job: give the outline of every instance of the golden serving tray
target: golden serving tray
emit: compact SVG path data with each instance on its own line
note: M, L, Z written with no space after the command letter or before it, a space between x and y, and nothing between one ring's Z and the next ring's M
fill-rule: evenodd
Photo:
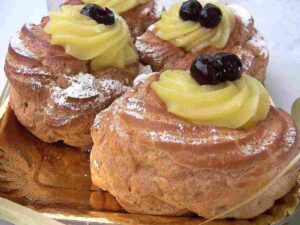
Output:
M63 222L69 224L88 224L92 225L113 223L118 224L163 224L165 225L170 224L199 225L206 221L197 217L169 217L138 215L130 214L126 213L118 203L114 197L107 192L95 188L91 183L89 165L89 153L60 143L54 144L48 144L41 141L35 137L18 122L13 112L8 106L8 101L0 108L0 197L8 199L43 213L49 217ZM299 202L298 193L300 185L296 185L294 189L287 195L283 198L277 201L274 207L264 214L252 220L225 220L213 221L205 224L212 225L264 225L277 223L282 224L293 215Z

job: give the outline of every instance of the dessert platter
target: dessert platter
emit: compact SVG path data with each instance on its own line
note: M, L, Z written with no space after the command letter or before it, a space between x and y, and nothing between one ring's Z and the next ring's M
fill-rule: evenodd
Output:
M297 125L288 113L276 107L264 83L269 60L266 42L255 26L254 19L248 11L239 5L210 0L191 0L174 3L166 9L159 0L68 0L63 2L57 12L51 12L43 18L39 24L25 24L10 40L4 69L10 85L10 96L0 108L0 196L43 213L52 218L66 223L87 224L174 224L249 225L285 224L297 212L300 198L299 193L300 146Z

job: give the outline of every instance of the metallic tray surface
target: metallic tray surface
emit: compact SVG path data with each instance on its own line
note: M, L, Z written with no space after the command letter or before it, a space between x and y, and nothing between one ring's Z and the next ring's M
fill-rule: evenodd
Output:
M89 160L89 152L67 146L61 143L53 144L48 144L41 141L36 138L19 123L12 110L4 105L2 108L3 113L0 122L0 196L41 212L50 217L66 224L88 224L92 225L99 224L175 224L198 225L206 221L197 217L169 217L127 214L112 195L93 186L90 179ZM299 201L297 196L300 188L297 184L293 191L282 199L276 202L275 206L266 213L261 216L250 221L246 220L224 220L214 221L206 224L215 225L250 225L285 224L292 218Z

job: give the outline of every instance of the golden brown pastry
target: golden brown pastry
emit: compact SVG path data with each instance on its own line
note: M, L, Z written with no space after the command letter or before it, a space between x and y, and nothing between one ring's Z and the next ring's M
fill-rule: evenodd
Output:
M221 9L222 15L221 21L217 27L211 28L204 27L197 21L184 21L179 15L181 3L176 3L168 10L162 13L162 19L148 28L146 32L138 38L135 44L139 53L141 62L151 66L154 71L159 71L165 69L188 69L195 58L199 54L208 54L213 55L219 52L231 52L237 54L242 61L246 72L255 76L258 80L263 81L265 77L266 69L268 62L268 52L267 45L263 37L259 33L254 26L254 19L248 11L239 5L234 4L224 5L214 1L214 3ZM206 1L200 1L204 9Z
M184 84L186 78L180 78L180 73L188 73L179 71L172 77L170 71L165 71L163 77L158 73L147 75L141 75L135 79L134 90L125 94L117 100L106 110L97 115L92 130L92 136L94 144L91 154L91 171L93 183L98 187L111 193L128 212L135 213L158 215L181 215L191 211L204 218L252 218L262 213L271 207L276 199L280 198L289 192L295 184L298 175L300 150L297 138L298 133L295 125L288 114L282 110L268 105L262 97L256 104L259 108L254 115L253 119L266 108L268 113L262 121L258 121L249 128L242 127L234 129L193 121L187 121L185 115L177 116L169 111L182 103L180 98L175 102L171 102L173 94L182 83L182 95L187 96L189 92L185 92L184 87L194 88L194 83ZM249 76L243 75L239 80L231 82L237 87L246 79L249 85L253 84L262 87L260 83ZM162 100L155 88L158 81L161 86L166 81L167 87L161 96L167 93L171 95ZM201 86L203 92L210 91L214 95L225 83L214 86ZM215 104L200 100L199 104L203 106L205 111L208 104ZM256 97L256 92L252 92L247 101L252 102ZM233 96L237 96L248 88L243 87ZM196 89L190 92L197 93L201 90ZM236 120L229 115L228 120ZM220 107L219 111L226 110Z
M50 143L60 141L76 147L87 147L92 145L92 140L90 134L90 129L96 114L107 107L131 85L133 80L139 72L139 65L136 52L129 34L128 27L121 17L115 14L115 22L113 26L101 24L86 16L79 13L83 6L63 6L60 12L50 13L50 17L45 17L39 25L27 24L11 39L5 65L5 72L11 84L10 104L20 122L36 136L43 141ZM101 37L113 34L107 41ZM79 27L81 32L76 31Z
M63 3L63 5L80 5L89 3L93 3L105 7L105 6L113 9L116 8L117 12L122 16L127 23L134 38L135 37L142 35L150 25L154 23L159 19L162 8L160 6L157 0L125 0L127 1L121 0L116 1L104 0L68 0Z

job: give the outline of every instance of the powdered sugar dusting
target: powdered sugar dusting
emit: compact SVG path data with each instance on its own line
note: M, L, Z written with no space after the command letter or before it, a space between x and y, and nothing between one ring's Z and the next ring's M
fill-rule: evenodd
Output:
M32 84L32 86L33 90L37 90L41 88L42 88L43 85L42 85L41 81L38 80L33 77L31 77L30 80L30 84Z
M170 143L183 144L185 143L185 139L184 138L179 136L175 136L166 132L166 131L162 133L158 133L154 131L151 131L149 134L152 141L158 141Z
M266 42L260 33L258 33L252 37L248 42L248 44L249 44L259 49L260 50L259 55L265 57L265 58L268 57L268 47Z
M143 103L139 100L135 98L129 98L127 99L128 101L126 108L132 110L140 112L144 112L146 111L144 107L140 107L142 106L139 104Z
M142 102L139 100L135 98L129 98L127 99L126 110L123 112L126 114L135 117L137 119L144 119L144 115L146 112L145 108L141 106Z
M151 140L155 142L158 141L166 143L183 144L200 145L208 143L210 138L206 137L192 137L186 138L179 134L178 133L175 135L172 134L167 131L159 132L152 131L146 134L149 135ZM179 131L177 128L177 132Z
M109 95L113 94L115 95L119 95L123 93L124 91L124 86L120 81L111 79L104 79L106 80L102 80L98 81L98 88Z
M216 132L218 131L214 128L213 127L210 131L211 135L211 140L212 138L213 143L217 143L219 139L219 137Z
M103 95L103 93L99 92L97 88L96 87L96 80L92 75L88 74L81 73L76 76L72 77L66 77L66 79L70 82L70 86L68 88L64 89L63 89L59 87L55 87L53 88L52 97L54 100L55 104L59 105L60 106L65 106L70 108L73 110L77 110L81 109L85 107L89 107L88 105L74 104L70 103L68 100L69 97L79 99L83 99L98 96L97 100L101 102L101 101L105 101L105 99Z
M243 66L246 72L248 70L252 67L253 62L253 58L249 57L246 57L244 61Z
M234 15L240 18L244 26L247 27L253 22L253 18L251 14L250 15L249 11L239 5L235 4L231 4L227 6L233 11Z
M93 75L80 73L80 74L74 77L68 77L68 79L71 83L71 84L68 88L63 90L68 97L76 98L80 99L81 98L87 98L97 96L99 95L99 93L96 87L95 82L96 81L94 77L92 76Z
M142 115L138 112L133 111L129 111L125 110L124 113L131 116L136 118L137 119L142 119L140 120L144 119L144 116Z
M142 35L141 37L137 37L135 44L136 47L138 51L143 52L148 55L149 55L149 57L153 58L157 58L158 56L157 50L156 52L154 47L154 49L151 47L150 46L147 42L144 42ZM147 36L147 40L149 37L149 39L153 38L153 36L149 36L148 38Z
M176 130L178 133L184 132L185 128L185 125L181 124L178 124Z
M19 66L16 68L16 72L18 73L29 74L34 74L47 75L51 75L51 74L46 68L38 67L29 67L25 66L21 65L23 66Z
M198 127L192 127L193 134L189 133L189 129L190 123L187 127L185 124L177 124L175 129L176 133L175 132L174 134L172 130L166 130L157 132L155 131L147 131L146 135L149 136L152 141L158 141L168 143L175 143L179 144L182 143L192 145L201 145L210 143L215 144L217 144L223 142L234 142L238 137L230 133L225 133L221 131L221 134L218 129L214 128L209 129L208 132L202 133L196 128ZM186 132L187 130L188 134L187 138L185 132Z
M290 127L287 131L285 135L284 136L284 140L286 144L285 152L286 150L287 152L296 141L297 136L297 132L295 127Z
M267 150L269 147L269 146L273 145L278 137L278 135L276 132L272 132L268 137L264 137L263 139L255 140L256 139L250 140L245 144L240 146L241 153L246 156L254 155Z
M252 67L254 60L254 55L247 55L247 57L245 57L244 58L243 53L244 52L240 51L236 53L242 61L244 70L246 71L250 69Z
M144 83L149 77L153 75L152 73L144 73L146 74L141 74L137 77L135 79L133 83L134 88L135 87Z
M275 132L270 132L269 135L258 140L254 139L250 141L246 142L248 143L244 145L240 145L241 153L247 156L248 155L254 155L267 150L272 146L276 148L277 147L276 143L278 139L281 139L281 134L279 134ZM283 150L287 152L288 151L289 151L296 141L297 135L296 129L293 127L289 127L286 131L284 135L283 140L285 144Z
M10 41L10 45L13 50L19 54L23 56L36 59L35 55L25 46L23 42L20 38L20 33L18 32L14 35L13 35Z

